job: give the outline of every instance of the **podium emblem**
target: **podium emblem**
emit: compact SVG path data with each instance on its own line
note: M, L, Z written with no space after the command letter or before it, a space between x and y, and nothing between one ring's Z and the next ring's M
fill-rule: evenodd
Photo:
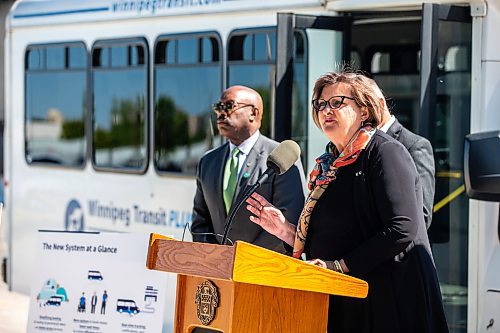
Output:
M211 281L207 280L197 286L197 289L195 297L195 302L197 306L197 316L203 325L208 325L214 318L216 313L216 309L219 304L219 300L218 289Z

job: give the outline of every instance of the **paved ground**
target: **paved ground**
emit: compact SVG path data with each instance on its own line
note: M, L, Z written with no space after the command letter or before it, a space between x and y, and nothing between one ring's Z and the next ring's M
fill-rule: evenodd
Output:
M17 293L9 292L7 286L2 282L0 282L0 333L22 333L26 332L28 312L29 308L29 297Z
M2 281L0 276L0 333L26 333L27 321L29 307L29 297L21 294L9 292L6 284ZM0 209L0 259L6 256L7 250L7 245L5 237L7 233L5 229L5 224L1 223L2 220L1 215L2 210Z

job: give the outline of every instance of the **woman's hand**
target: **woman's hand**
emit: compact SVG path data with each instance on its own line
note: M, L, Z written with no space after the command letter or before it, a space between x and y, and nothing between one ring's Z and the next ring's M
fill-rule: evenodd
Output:
M320 259L312 259L314 260L310 260L306 261L307 263L324 268L329 268L326 261L324 261Z
M288 222L282 212L271 204L263 197L257 193L253 193L246 201L248 204L246 208L256 216L250 216L250 220L258 225L271 234L274 235L292 246L295 238L295 226Z
M339 260L331 261L326 261L319 259L315 259L307 261L306 260L307 263L324 268L325 268L336 271L337 272L343 273L345 274L349 272L349 270L343 259Z

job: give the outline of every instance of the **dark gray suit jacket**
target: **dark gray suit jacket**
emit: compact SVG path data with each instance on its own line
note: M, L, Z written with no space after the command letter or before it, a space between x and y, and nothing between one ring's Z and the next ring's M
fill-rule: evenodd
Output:
M202 157L198 165L197 174L197 187L194 202L191 232L195 242L220 243L223 238L210 235L199 235L195 233L213 233L222 235L227 216L224 205L222 188L224 168L229 154L229 142L208 152ZM300 160L281 176L273 175L264 182L257 191L271 203L283 212L288 221L296 224L305 202L304 192L305 188L305 181L303 169ZM242 197L247 187L253 185L267 169L266 163L269 153L279 144L261 134L251 150L242 168L233 201L233 205ZM228 234L228 238L233 241L240 240L258 245L282 253L286 252L284 243L280 240L249 220L250 213L244 203L238 211Z
M387 134L402 143L409 152L415 164L419 176L423 194L423 207L425 224L428 230L431 224L433 207L435 190L435 167L432 147L430 142L425 138L410 131L401 125L396 118L396 120L390 127L387 132Z

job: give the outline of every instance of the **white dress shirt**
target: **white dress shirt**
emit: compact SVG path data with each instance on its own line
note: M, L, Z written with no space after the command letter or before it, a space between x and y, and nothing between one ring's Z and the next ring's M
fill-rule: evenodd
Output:
M232 155L233 150L237 147L238 148L240 152L238 155L238 179L240 178L240 174L245 161L254 145L258 139L260 134L260 130L257 130L254 134L244 141L238 146L234 145L233 143L229 142L229 146L230 150L228 157L230 159Z
M388 133L387 132L390 127L394 123L396 119L394 115L391 115L391 117L388 122L384 124L379 130L383 131L384 133Z

